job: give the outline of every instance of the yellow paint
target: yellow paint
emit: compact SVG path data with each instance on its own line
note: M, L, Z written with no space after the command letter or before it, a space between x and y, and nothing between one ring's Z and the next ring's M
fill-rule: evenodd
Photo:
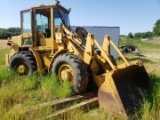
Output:
M37 65L37 70L40 72L44 71L44 69L42 65L42 59L40 57L39 53L35 50L32 48L30 48L30 52L31 50L35 58Z
M90 33L87 35L85 47L83 44L82 46L82 41L79 39L75 33L71 31L63 25L59 25L58 30L54 24L54 14L53 9L56 5L49 5L47 6L38 6L32 7L33 11L33 15L36 15L37 10L39 12L45 15L49 18L49 29L51 34L47 39L46 34L46 33L41 32L37 32L36 27L36 20L34 17L33 22L33 33L23 34L19 36L12 37L12 38L9 42L11 46L10 54L6 54L6 64L8 65L10 59L12 55L24 49L32 52L35 58L37 66L37 70L40 72L46 71L50 72L52 65L54 61L58 56L67 52L69 52L76 55L80 58L82 59L85 64L91 71L90 75L91 75L98 87L100 87L100 91L105 93L105 94L109 93L115 104L117 109L125 113L124 109L122 104L116 87L113 79L112 76L113 73L132 65L143 66L143 64L139 61L137 61L131 64L127 61L123 55L112 41L109 36L106 35L104 38L104 42L102 46L101 47L99 43L98 42L94 37L94 35ZM71 67L66 64L64 64L60 67L59 75L60 77L62 74L62 78L66 79L67 78L71 78L71 82L75 81L73 80L74 72ZM111 44L113 46L123 60L125 62L122 64L117 66L113 64L110 58L110 48ZM25 39L28 39L32 41L30 45L27 46L26 42L25 44ZM61 8L60 9L66 12L68 12L69 11L60 5L57 5ZM25 70L24 66L20 66L19 71L24 72ZM95 45L100 51L100 53L96 52L94 48ZM110 108L105 107L108 109Z

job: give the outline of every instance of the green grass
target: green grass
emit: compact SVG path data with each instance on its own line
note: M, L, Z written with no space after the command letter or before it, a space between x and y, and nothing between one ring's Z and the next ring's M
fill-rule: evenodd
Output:
M0 62L0 110L0 119L2 119L7 120L5 119L12 120L16 116L17 119L21 119L22 116L20 116L21 111L25 111L29 106L33 107L35 105L56 99L65 98L63 97L70 96L71 94L71 88L70 83L66 82L64 84L60 84L59 80L57 79L56 75L45 74L37 73L33 73L32 75L28 76L20 76L16 74L13 73L15 72L8 71L7 65L6 67L5 64L5 59L4 57L8 50L1 50L0 53L0 57L2 58Z
M160 44L156 44L149 42L142 41L139 39L124 39L126 40L122 39L119 41L119 45L121 46L128 45L133 45L139 48L158 48L159 49L160 48Z
M5 66L5 59L4 57L8 50L1 50L0 53L0 57L2 58L0 62L1 67L0 68L0 119L5 120L21 119L23 118L27 119L31 119L36 116L34 116L33 117L33 113L28 114L28 116L24 116L23 112L32 107L40 103L46 102L55 99L63 98L71 95L70 83L59 84L59 83L56 76L54 75L35 73L33 75L29 76L19 76L13 73L8 71L7 66ZM151 59L144 57L130 57L133 55L126 55L128 54L124 55L127 56L129 61L133 61L134 60L139 59L143 61L147 71L150 75L151 79L150 84L150 89L149 89L147 94L144 95L144 104L142 104L140 111L134 116L130 116L130 119L145 120L158 120L160 117L160 75L159 73L160 69L159 65L160 61L160 59ZM105 120L109 119L118 120L123 119L121 118L116 116L112 116L106 113L102 110L97 108L92 109L94 110L87 110L79 109L68 112L65 116L57 118L58 119L64 119L77 120L81 119L86 120ZM132 40L131 40L135 45L139 45L136 47L144 48L144 46L147 48L158 48L159 45L154 45L150 43L141 43L141 42L137 40L136 42ZM37 116L42 116L51 113L51 108L46 108L48 109L38 111ZM121 63L121 60L116 60L120 63Z
M131 119L144 120L159 120L160 116L160 73L159 75L160 68L159 63L160 65L160 58L148 58L144 56L138 56L136 57L132 55L134 54L125 54L126 58L128 58L129 61L133 61L134 60L139 59L144 62L144 66L145 66L148 73L149 75L150 73L150 87L147 94L144 95L144 105L143 103L139 112L138 111L136 116L132 116ZM132 45L136 46L141 49L142 47L142 54L145 53L155 54L160 55L160 44L159 44L152 42L146 42L134 39L129 39L131 40L124 39L126 40L120 40L120 45ZM121 63L121 60L118 59L117 62L120 63Z
M151 80L150 85L149 94L146 95L144 99L144 104L142 105L141 112L139 118L143 120L153 120L151 119L158 120L160 117L160 77L158 77L155 75L150 75Z
M144 120L159 120L160 116L160 73L159 75L160 68L159 63L160 65L160 58L156 58L156 59L153 58L149 59L145 57L139 57L141 56L136 57L132 55L134 54L125 54L125 56L129 62L131 62L138 59L144 62L144 65L150 77L150 79L149 90L144 95L143 100L143 104L141 106L140 111L136 111L138 112L134 115L129 117L129 119ZM121 65L122 61L121 59L117 59L116 62Z
M0 111L0 116L6 117L10 117L10 112L15 106L20 105L25 109L25 107L32 106L45 102L50 101L54 99L63 98L67 96L71 95L71 93L70 84L68 83L60 84L57 80L55 75L40 75L35 74L35 75L23 77L18 75L12 76L12 80L7 81L7 79L5 80L1 83L0 92L0 107L1 113ZM17 111L20 112L22 111Z
M160 116L160 73L159 75L160 68L159 63L160 65L160 58L148 58L144 56L135 56L131 53L127 54L125 54L126 57L130 62L138 59L144 62L144 65L148 73L149 75L150 73L150 87L148 91L144 96L143 101L144 102L141 107L140 111L137 112L136 115L132 116L130 116L130 119L145 120L159 120ZM153 42L149 42L141 41L137 39L130 39L128 40L123 38L122 40L121 38L119 45L123 46L124 45L133 45L141 49L142 54L145 53L151 54L155 54L160 55L160 44L158 44ZM117 63L120 64L122 63L122 60L120 59L116 59Z

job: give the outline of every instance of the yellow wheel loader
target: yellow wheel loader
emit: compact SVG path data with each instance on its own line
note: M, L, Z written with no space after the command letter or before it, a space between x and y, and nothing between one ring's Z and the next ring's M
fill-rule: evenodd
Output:
M127 115L133 110L129 108L134 105L134 101L137 105L137 100L141 98L141 94L140 90L147 87L149 77L144 67L142 62L138 60L131 63L129 63L116 46L112 41L109 36L105 35L102 47L98 42L91 33L87 33L83 28L80 28L75 31L71 31L69 20L69 11L58 3L55 4L34 6L27 10L21 11L21 35L12 37L8 42L7 45L10 46L10 54L6 54L6 63L8 66L9 70L13 70L22 75L30 74L36 71L43 72L56 73L59 79L62 83L67 80L72 84L72 89L75 94L79 94L85 91L87 87L92 87L91 81L93 80L96 84L98 88L98 97L100 106L107 112ZM124 62L123 64L117 65L114 59L110 53L110 48L111 44L115 49Z

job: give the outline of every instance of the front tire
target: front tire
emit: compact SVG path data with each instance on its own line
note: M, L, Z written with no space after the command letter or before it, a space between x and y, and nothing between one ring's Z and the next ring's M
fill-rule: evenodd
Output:
M24 50L23 52L19 52L13 55L10 60L9 63L9 70L12 70L16 72L21 75L24 75L34 73L32 72L36 71L36 67L37 68L35 60L33 54L32 54L27 51L25 52Z
M87 70L85 65L83 61L77 56L71 53L66 53L59 55L55 60L52 65L52 73L56 73L57 74L59 79L62 83L66 80L69 81L72 85L72 90L75 94L79 94L83 92L86 88L88 83L88 79Z

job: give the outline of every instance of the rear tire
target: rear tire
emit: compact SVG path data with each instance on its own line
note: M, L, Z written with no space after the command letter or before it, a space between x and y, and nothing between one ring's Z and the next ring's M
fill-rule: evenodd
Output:
M13 55L10 60L9 63L9 70L13 70L19 74L22 75L30 74L34 72L34 70L35 72L37 68L35 60L33 54L32 54L27 51L22 51L24 52L19 52Z
M86 88L88 83L88 79L87 70L85 65L83 61L77 56L71 53L66 53L59 55L55 60L52 65L52 73L56 73L57 74L59 79L62 83L66 80L69 81L72 85L72 90L75 94L79 94L83 92Z

